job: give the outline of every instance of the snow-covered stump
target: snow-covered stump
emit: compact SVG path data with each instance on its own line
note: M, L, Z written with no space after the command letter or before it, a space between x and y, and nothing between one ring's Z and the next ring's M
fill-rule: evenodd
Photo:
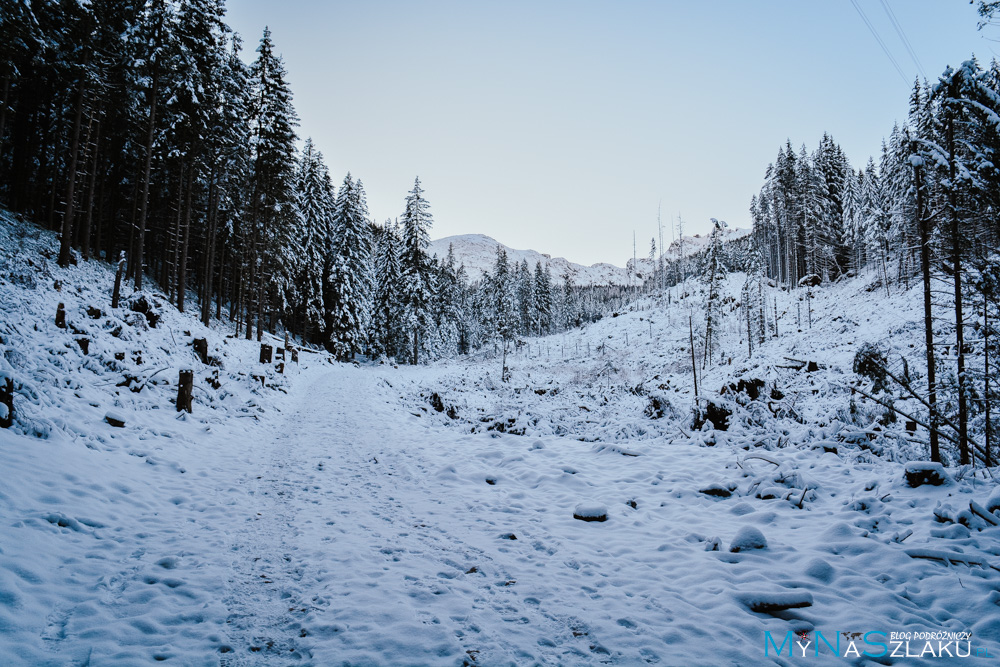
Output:
M938 462L918 461L907 463L905 470L905 477L908 485L913 488L923 485L927 485L940 486L948 483L950 479L942 464Z
M0 428L8 428L12 426L14 417L13 396L14 391L13 378L7 371L0 371Z
M179 372L178 391L176 406L177 412L185 411L191 413L192 409L193 370L182 370Z
M582 503L577 505L574 511L573 518L579 520L587 522L602 522L607 521L608 517L607 508L603 505L595 503Z
M209 361L208 348L208 343L206 338L195 338L192 344L195 352L202 364L208 365Z
M270 364L272 361L272 346L262 343L261 345L259 362L262 364Z
M65 308L64 304L60 302L57 306L57 309L55 317L55 323L58 328L65 329L66 327L66 317Z

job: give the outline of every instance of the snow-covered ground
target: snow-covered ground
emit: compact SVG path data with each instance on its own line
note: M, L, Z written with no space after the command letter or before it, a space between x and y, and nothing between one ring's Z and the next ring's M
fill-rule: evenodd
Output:
M948 468L948 485L909 487L904 462L924 455L918 432L870 430L864 404L851 413L851 361L858 342L881 341L916 364L919 353L919 303L914 292L880 296L861 279L816 290L812 328L797 325L795 296L775 291L781 336L747 359L734 314L720 342L728 360L699 375L699 391L734 410L728 430L692 430L688 300L643 300L630 310L561 336L529 340L511 357L512 381L500 384L500 359L489 352L424 368L333 364L322 354L305 353L282 374L257 363L258 346L203 327L163 304L156 328L127 308L110 311L110 269L93 263L65 270L55 267L53 236L0 223L0 369L16 378L18 422L0 433L0 665L495 665L656 664L673 665L840 664L818 635L848 651L852 632L887 647L857 639L848 664L948 664L965 659L932 658L923 641L912 638L908 649L924 658L893 658L888 632L972 632L969 648L1000 656L1000 529L971 510L1000 505L995 482L986 470ZM171 402L180 368L195 370L194 413L178 415ZM718 395L721 386L742 377L768 383L764 400ZM203 366L189 345L193 337L206 337L221 366ZM784 368L785 356L818 362L815 373ZM788 632L807 633L807 657L785 640ZM71 329L56 329L53 316L62 301ZM126 420L124 429L105 423L109 409ZM90 340L86 356L76 341Z

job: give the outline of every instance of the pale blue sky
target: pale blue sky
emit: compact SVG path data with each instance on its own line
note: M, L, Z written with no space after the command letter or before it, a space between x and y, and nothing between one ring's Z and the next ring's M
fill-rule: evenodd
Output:
M483 232L515 248L531 248L586 264L605 260L621 265L631 256L634 229L644 256L656 231L657 203L662 199L665 225L680 212L691 232L707 231L711 216L747 227L749 198L759 190L765 169L786 137L813 150L825 130L833 135L857 167L875 153L896 120L904 121L913 77L920 74L878 0L856 0L905 74L904 82L849 0L583 1L418 1L228 0L228 23L244 36L249 58L266 24L287 66L303 136L311 136L325 155L337 184L348 170L364 182L372 215L378 220L400 215L415 174L421 176L435 219L432 237ZM993 58L1000 32L993 27L977 32L975 9L965 0L886 0L930 79L975 53L983 62Z

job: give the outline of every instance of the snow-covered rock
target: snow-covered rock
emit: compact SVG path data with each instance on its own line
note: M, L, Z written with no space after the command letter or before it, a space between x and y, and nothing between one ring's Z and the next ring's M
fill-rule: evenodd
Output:
M104 419L109 425L120 428L125 426L126 422L126 418L120 411L110 410L106 412Z
M768 545L766 538L760 530L755 527L749 525L741 527L730 543L730 552L737 553L744 551L762 549L766 549Z
M578 520L590 522L602 522L608 520L608 511L605 505L597 503L582 503L575 506L573 517Z

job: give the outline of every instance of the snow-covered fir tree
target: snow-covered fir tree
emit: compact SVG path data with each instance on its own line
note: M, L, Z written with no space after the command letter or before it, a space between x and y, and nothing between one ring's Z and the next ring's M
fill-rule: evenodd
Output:
M327 347L338 359L349 360L365 348L372 287L370 268L371 248L367 205L361 180L353 180L348 172L338 192L328 258L329 267L324 299L327 325Z
M404 311L404 326L410 342L411 363L415 364L419 363L422 338L426 338L432 322L432 315L430 311L433 289L431 266L426 255L426 249L430 243L429 230L432 223L432 215L429 210L430 205L424 197L419 177L416 177L413 188L406 198L405 209L401 219L403 243L403 251L401 256L402 272L402 300Z

